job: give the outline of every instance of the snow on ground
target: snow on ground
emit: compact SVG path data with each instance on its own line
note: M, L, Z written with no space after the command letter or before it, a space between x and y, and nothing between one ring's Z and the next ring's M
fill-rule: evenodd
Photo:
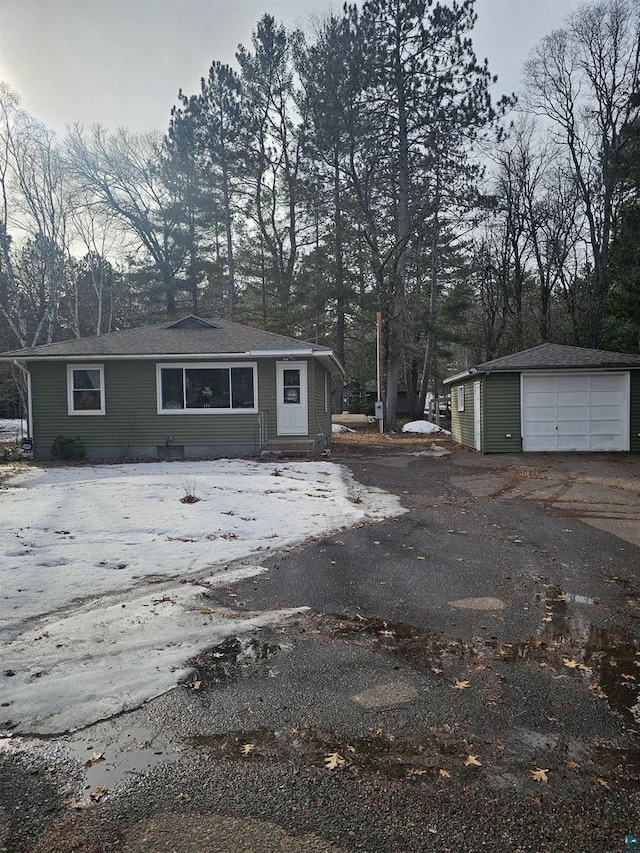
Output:
M309 537L368 520L375 520L403 513L397 497L357 484L345 468L329 462L268 464L238 460L31 469L11 480L9 488L0 491L0 640L2 647L1 693L5 704L0 724L10 719L15 732L49 734L75 729L133 707L171 688L187 673L187 659L233 635L277 622L298 610L240 614L208 607L203 595L210 587L229 584L264 571L256 563L270 551L300 543ZM201 498L195 503L180 502L187 493Z
M27 428L26 421L18 419L4 419L0 418L0 442L9 442L21 439L23 435L27 435Z
M402 431L408 433L433 434L450 435L450 432L434 424L424 420L419 420L417 421L409 422L402 427Z
M332 433L337 434L347 432L352 433L356 431L342 424L334 423L332 426Z

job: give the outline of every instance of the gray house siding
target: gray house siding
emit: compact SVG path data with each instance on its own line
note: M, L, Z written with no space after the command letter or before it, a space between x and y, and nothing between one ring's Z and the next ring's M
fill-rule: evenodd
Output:
M487 374L483 378L483 386L482 451L488 453L497 453L520 452L522 448L520 396L520 373L516 372Z
M66 363L82 363L82 358L67 362L30 362L34 431L34 455L37 460L50 458L50 448L56 436L80 436L86 444L88 458L109 458L147 456L252 455L261 450L260 416L263 420L262 440L276 438L276 416L275 359L258 359L258 406L260 413L175 414L157 414L156 377L156 360L107 360L100 362L104 367L105 401L106 414L102 415L68 415ZM318 426L316 415L319 379L325 370L311 358L308 363L309 389L309 437L316 437ZM328 433L330 439L330 419Z

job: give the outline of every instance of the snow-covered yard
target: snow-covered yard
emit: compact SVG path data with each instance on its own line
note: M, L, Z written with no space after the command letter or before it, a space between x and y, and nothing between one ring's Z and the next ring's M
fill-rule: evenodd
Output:
M210 608L203 596L207 589L260 573L259 559L267 553L346 526L399 514L403 511L394 495L359 486L344 467L327 462L268 464L237 460L200 462L132 464L30 469L9 482L9 488L0 491L0 602L0 636L3 664L1 678L4 707L0 722L11 720L16 732L53 733L74 729L135 706L173 687L187 672L185 665L192 655L228 637L279 621L297 611L242 613ZM201 499L192 503L180 502L188 494Z

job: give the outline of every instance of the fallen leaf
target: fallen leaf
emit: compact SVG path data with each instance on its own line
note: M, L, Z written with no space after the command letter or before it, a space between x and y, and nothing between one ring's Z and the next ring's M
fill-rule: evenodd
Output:
M89 797L95 802L99 802L108 792L108 790L102 786L98 786L94 791L90 793Z
M553 617L551 614L547 614L549 615L544 616L542 620L543 622L548 623L552 622L553 621Z
M346 760L337 752L327 755L324 759L325 767L330 770L336 769L342 767L346 764Z
M577 668L581 671L587 672L590 673L592 672L592 668L584 664L580 663Z
M566 768L570 770L575 770L573 771L580 769L580 764L573 760L569 760L565 762L565 764Z
M635 681L636 680L636 676L635 675L627 674L622 674L621 678L627 681L633 680Z
M455 684L453 685L453 689L458 689L460 690L465 689L470 687L470 685L469 681L465 680L456 680Z
M483 766L479 760L477 755L473 755L469 754L465 759L464 766Z
M599 777L595 780L598 785L608 790L610 790L610 786L608 782L604 779Z
M564 657L561 662L567 667L571 669L573 669L578 668L579 664L579 662L573 659L568 658Z
M434 672L436 674L440 674L444 671L440 668L436 667L432 667L432 672Z
M199 690L201 686L201 681L198 680L191 683L190 685L193 690Z
M439 769L439 776L443 778L451 778L451 773L445 769L440 768L442 769Z
M550 771L547 769L543 769L537 768L534 770L529 770L529 774L533 780L542 783L548 783L548 779L547 774Z
M384 637L393 637L395 636L395 632L391 630L384 630L379 632L379 636Z
M95 752L95 750L85 763L85 768L89 768L100 762L104 761L104 752Z
M408 775L412 777L426 775L428 771L423 769L411 769Z
M255 750L255 744L251 743L246 743L241 746L241 751L243 755L248 755L253 751Z

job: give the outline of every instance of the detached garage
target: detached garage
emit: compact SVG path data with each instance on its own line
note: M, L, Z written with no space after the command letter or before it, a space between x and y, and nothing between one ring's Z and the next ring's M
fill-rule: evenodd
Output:
M452 435L457 442L484 452L555 451L640 452L640 356L553 344L543 344L531 349L490 361L446 379L445 384L451 392Z

